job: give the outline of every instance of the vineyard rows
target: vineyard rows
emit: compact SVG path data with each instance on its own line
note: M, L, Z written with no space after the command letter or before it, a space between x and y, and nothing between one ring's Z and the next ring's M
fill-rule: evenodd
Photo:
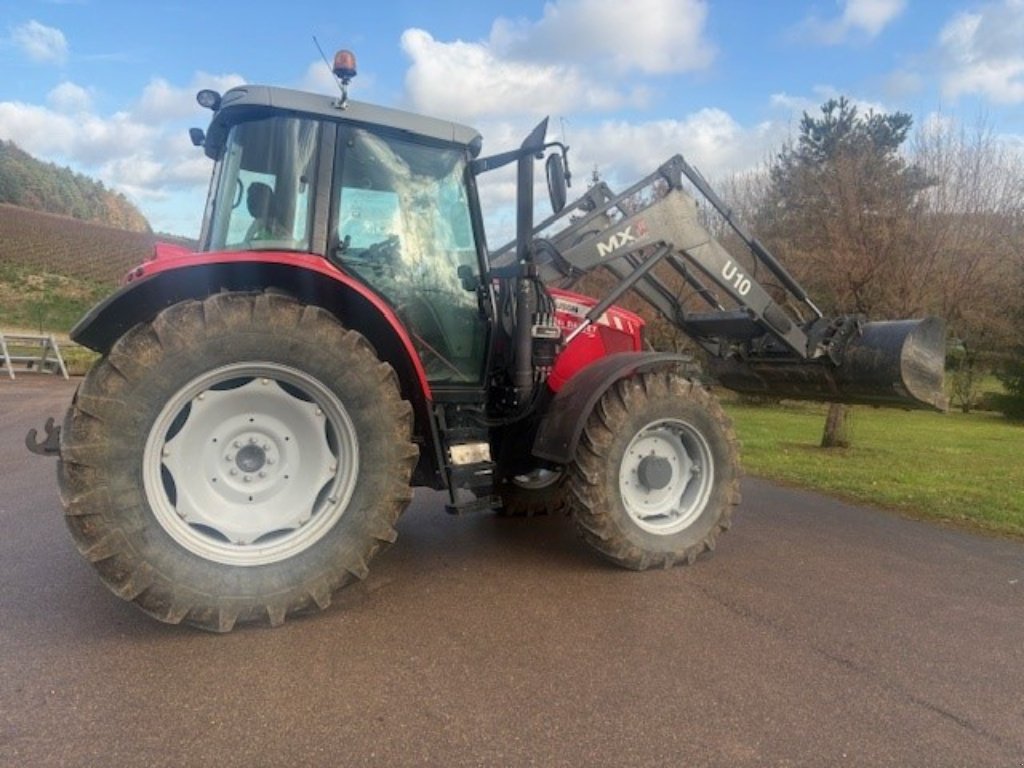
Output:
M30 270L34 273L60 275L98 283L116 285L129 269L149 257L157 240L165 239L149 233L132 232L14 206L0 205L0 267L7 265Z

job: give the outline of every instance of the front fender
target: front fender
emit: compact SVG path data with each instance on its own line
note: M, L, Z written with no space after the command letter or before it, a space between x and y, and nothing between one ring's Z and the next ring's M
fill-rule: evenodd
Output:
M539 425L533 444L532 452L534 456L559 465L568 464L574 456L585 424L596 404L608 389L618 380L651 370L681 367L693 363L690 357L672 353L624 352L607 356L588 366L571 378L551 401Z

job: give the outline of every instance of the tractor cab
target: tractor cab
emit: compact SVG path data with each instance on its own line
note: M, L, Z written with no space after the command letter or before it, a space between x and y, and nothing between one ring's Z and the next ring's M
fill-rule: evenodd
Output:
M199 100L215 110L209 131L192 135L216 163L199 247L202 252L299 253L324 257L337 269L368 287L390 305L409 331L430 383L479 385L483 380L487 346L486 291L481 293L485 251L469 165L481 146L477 132L457 124L356 102L266 86L243 86L222 95L202 91Z

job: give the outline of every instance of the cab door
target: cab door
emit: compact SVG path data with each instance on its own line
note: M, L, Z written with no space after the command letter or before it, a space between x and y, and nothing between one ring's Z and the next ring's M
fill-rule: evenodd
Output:
M481 385L487 349L487 326L480 308L480 269L466 186L466 152L462 148L424 144L343 125L337 145L329 254L333 262L370 285L393 306L410 332L432 385L462 384Z

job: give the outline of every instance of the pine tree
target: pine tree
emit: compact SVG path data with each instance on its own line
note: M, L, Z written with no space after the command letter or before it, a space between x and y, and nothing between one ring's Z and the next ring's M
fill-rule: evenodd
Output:
M760 229L830 313L860 313L904 317L913 298L884 278L888 269L914 250L909 245L914 236L912 211L918 203L918 195L931 183L919 169L907 164L899 151L913 123L909 113L862 113L843 96L823 103L818 117L803 113L797 143L786 146L771 166L767 204L760 213ZM833 405L828 415L822 441L823 447L846 447L851 443L849 411L843 406Z

